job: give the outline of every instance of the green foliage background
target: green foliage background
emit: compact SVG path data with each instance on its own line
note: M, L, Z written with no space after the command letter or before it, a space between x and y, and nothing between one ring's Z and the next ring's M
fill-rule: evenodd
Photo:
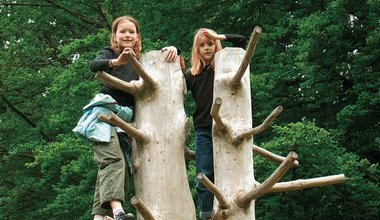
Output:
M239 33L249 38L255 25L263 28L251 65L252 111L254 126L259 125L278 104L284 107L284 112L275 120L275 126L254 138L254 143L284 157L290 151L297 151L301 166L288 172L283 181L311 178L342 173L347 176L348 181L344 184L266 195L256 201L256 219L374 219L380 215L379 159L380 155L380 77L379 73L380 47L380 2L376 0L342 0L300 1L278 0L269 1L255 0L235 1L165 0L161 1L147 0L128 1L96 0L68 1L44 0L40 1L26 0L12 1L6 0L0 2L0 139L0 219L90 219L96 171L90 144L75 137L71 131L80 117L82 107L98 92L100 84L89 70L89 63L98 51L109 42L109 31L112 20L120 15L132 15L139 21L142 29L144 51L155 50L167 45L174 45L181 49L189 67L190 54L194 31L201 27L209 27L220 33ZM255 176L258 181L263 181L276 169L276 165L256 155L254 159ZM195 171L192 161L188 165L189 181L196 202L194 185ZM186 112L190 117L194 104L189 93L185 103ZM190 138L187 144L194 149L194 140ZM125 209L135 212L127 203Z

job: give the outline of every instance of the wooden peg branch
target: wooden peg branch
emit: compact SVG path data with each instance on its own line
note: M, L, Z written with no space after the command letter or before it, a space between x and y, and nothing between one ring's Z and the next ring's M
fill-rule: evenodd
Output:
M154 216L145 204L139 197L135 195L131 199L131 203L143 217L146 220L155 220Z
M186 146L185 147L185 153L184 153L185 155L185 159L189 161L192 161L196 159L195 152L191 150Z
M100 80L116 88L129 93L134 94L143 86L138 84L137 82L126 82L103 71L100 71L96 73L95 77Z
M229 219L229 218L231 214L232 211L233 213L233 210L227 209L221 209L220 207L216 207L216 209L214 209L214 215L212 219L214 220L218 220Z
M229 210L225 209L223 210L221 210L221 214L223 219L229 219L227 218L231 215L230 214Z
M127 53L127 58L131 63L133 67L141 78L143 79L143 81L149 85L150 85L149 87L157 88L157 83L151 78L142 66L138 61L131 53Z
M191 121L189 117L186 117L185 124L185 134L186 138L184 139L188 139L188 137L189 137L191 133L191 129L192 125Z
M286 158L282 156L280 156L262 148L256 145L253 145L253 149L252 147L253 152L270 160L275 162L282 163ZM299 165L299 164L298 160L295 160L293 164L293 167L298 167Z
M141 131L135 128L122 119L112 112L107 115L101 114L98 115L99 120L104 121L119 127L136 139L136 141L143 142L147 143L149 140L149 138Z
M222 209L227 209L231 206L230 205L226 198L218 187L214 184L202 173L198 173L197 175L198 179L202 182L204 186L208 188L215 196L219 203L219 207Z
M191 150L186 146L184 146L185 148L184 152L185 160L190 161L195 160L195 152ZM189 118L187 116L185 123L185 132L186 138L184 139L188 139L189 136L191 132L191 122Z
M343 183L346 182L346 178L344 174L337 174L339 175L334 175L322 177L307 179L301 179L293 181L276 183L270 190L269 192L280 192L287 191L298 190L315 187L330 185Z
M280 165L271 175L269 178L265 180L262 184L248 192L243 195L240 195L237 199L236 203L239 207L243 208L248 207L251 201L266 193L270 191L270 190L285 174L293 164L296 159L299 156L294 152L290 152L286 158Z
M240 66L238 70L233 79L231 84L233 88L235 88L239 86L241 79L245 72L253 56L259 37L262 31L261 27L257 26L254 29L247 48L246 53Z
M221 117L220 117L219 113L222 102L222 99L218 97L214 100L214 101L212 105L211 111L211 115L213 118L216 124L216 128L222 133L225 133L227 131L227 127L225 123Z
M256 127L245 131L243 131L239 134L233 139L233 143L237 143L237 145L242 141L245 139L250 137L256 134L260 133L269 127L273 121L283 110L282 106L278 106L278 107L274 109L271 113L263 122L263 123Z

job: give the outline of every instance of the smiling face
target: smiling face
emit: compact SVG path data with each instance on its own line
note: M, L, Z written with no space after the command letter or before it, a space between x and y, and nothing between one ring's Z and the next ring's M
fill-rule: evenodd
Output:
M213 61L216 51L216 46L215 41L204 35L202 35L199 40L198 51L202 59L204 60L205 64L205 65L209 65Z
M119 22L119 23L116 30L115 39L114 39L120 48L129 48L133 49L135 45L138 40L138 36L135 24L132 22L127 20L123 20Z

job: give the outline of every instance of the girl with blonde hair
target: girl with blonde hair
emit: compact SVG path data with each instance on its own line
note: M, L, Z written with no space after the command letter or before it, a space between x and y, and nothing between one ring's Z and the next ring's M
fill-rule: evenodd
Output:
M215 63L214 59L216 52L222 49L221 40L225 40L231 42L234 47L244 47L247 39L243 36L235 34L218 34L213 30L205 28L197 30L194 37L191 58L192 66L185 74L186 83L187 87L191 92L196 104L193 114L193 121L195 128L195 143L196 165L196 173L202 172L214 183L213 155L212 134L212 118L210 114L213 98L214 73L215 67ZM200 211L200 217L204 219L211 219L213 215L213 203L214 195L196 178L196 186Z

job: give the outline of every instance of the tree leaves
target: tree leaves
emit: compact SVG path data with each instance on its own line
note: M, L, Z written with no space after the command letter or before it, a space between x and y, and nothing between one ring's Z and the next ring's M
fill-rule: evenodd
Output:
M301 167L291 171L284 179L303 178L343 173L350 179L347 184L272 195L256 201L256 218L261 219L305 219L305 215L315 219L359 219L364 212L368 219L379 215L379 169L378 165L380 148L380 95L379 58L380 52L379 1L343 1L339 0L313 1L197 1L180 0L170 1L54 1L48 0L39 2L6 0L0 3L0 41L2 45L0 52L0 175L5 178L0 178L0 215L5 219L45 219L89 218L96 172L89 143L78 140L71 131L82 114L82 108L99 89L100 83L89 70L89 63L101 48L109 44L111 21L120 15L133 15L141 24L144 52L170 45L180 48L185 58L189 62L194 31L202 27L209 27L220 33L237 33L250 37L254 26L261 26L263 30L250 66L251 71L253 123L257 126L278 105L284 106L284 112L276 119L274 128L255 137L255 142L281 155L285 155L293 149L299 154ZM255 177L264 179L277 166L255 157ZM194 193L194 165L189 163L189 180ZM194 104L192 99L185 99L186 112L190 117ZM190 147L195 147L192 134L187 142ZM128 203L127 209L132 210Z

